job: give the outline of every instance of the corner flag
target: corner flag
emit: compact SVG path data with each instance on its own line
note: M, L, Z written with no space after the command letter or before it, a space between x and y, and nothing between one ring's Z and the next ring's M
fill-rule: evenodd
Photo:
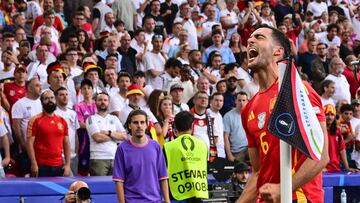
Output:
M278 63L279 68L279 81L282 81L278 96L273 110L270 117L268 128L271 133L300 151L313 160L320 160L324 143L323 132L309 99L304 85L295 67L292 63L291 57L288 61ZM281 76L282 80L280 80Z

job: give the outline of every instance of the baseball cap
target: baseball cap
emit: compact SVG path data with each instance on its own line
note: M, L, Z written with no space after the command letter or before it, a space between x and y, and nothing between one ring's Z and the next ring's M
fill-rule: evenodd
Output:
M353 105L360 105L360 99L353 99L351 103Z
M326 104L324 107L324 109L325 115L329 114L336 115L336 111L335 107L331 104Z
M237 163L234 167L234 172L237 173L243 171L247 171L249 170L249 166L245 163L243 162L239 162L241 163Z
M138 84L133 84L129 86L128 89L127 94L126 92L126 97L130 95L136 94L140 94L140 95L144 96L144 94L142 90L141 89L140 85Z
M177 83L172 85L171 84L170 91L170 92L176 89L179 89L184 90L183 85L181 83Z
M14 72L17 72L19 70L24 70L22 71L27 72L25 64L19 64L17 65L16 66Z

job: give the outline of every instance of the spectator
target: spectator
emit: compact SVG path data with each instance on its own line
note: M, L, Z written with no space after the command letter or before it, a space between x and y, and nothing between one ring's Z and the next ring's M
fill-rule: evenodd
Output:
M164 66L165 66L164 72L159 75L160 78L162 83L158 86L162 87L158 89L161 89L163 91L168 92L172 84L179 82L180 82L180 72L182 65L180 61L174 58L169 58L166 62Z
M227 89L225 93L223 94L224 98L224 105L222 109L220 111L221 115L224 115L234 107L235 107L236 93L236 89L238 84L238 80L236 76L234 74L230 73L226 76ZM230 65L229 63L228 65Z
M223 106L224 102L224 98L222 94L217 92L215 92L210 98L210 108L207 109L207 112L210 116L213 121L214 128L213 129L214 133L217 138L216 142L216 146L218 155L218 157L224 158L226 157L224 143L224 138L223 133L224 131L223 118L219 111Z
M153 17L149 15L150 16L145 16L143 20L143 24L142 29L144 31L145 37L145 43L148 45L146 46L148 51L152 51L153 48L152 43L152 39L155 33L154 31L155 27L155 21Z
M109 112L114 115L118 117L119 117L120 113L125 106L128 102L127 97L127 93L128 89L132 82L132 79L129 73L125 72L120 72L117 78L117 84L119 88L119 89L118 93L112 96L110 101L110 105Z
M155 21L155 27L154 31L156 35L157 34L164 36L165 39L167 35L167 33L165 27L165 18L161 15L160 8L160 0L152 0L150 3L150 12L146 15L149 15L153 17Z
M69 64L70 69L70 73L69 78L71 78L71 79L78 76L82 74L82 72L83 72L81 68L78 64L79 57L78 52L79 51L75 48L68 48L65 53L66 54L65 57Z
M181 22L183 26L184 29L188 31L189 36L188 38L188 42L191 47L191 49L198 49L198 44L197 33L196 28L194 22L190 19L191 15L191 12L189 3L185 2L178 7L180 8L179 15L174 21L174 23L177 22Z
M189 111L189 108L187 104L186 103L182 103L181 98L182 100L183 91L184 89L181 83L176 83L172 85L171 85L169 93L170 93L172 99L173 109L173 114L175 115L180 112L185 111Z
M72 34L76 34L76 31L80 29L82 29L82 27L85 21L85 17L83 12L79 11L78 11L73 14L72 21L71 25L65 28L66 29L62 31L59 41L60 41L61 49L64 53L66 49L66 48L65 44L68 42L69 38Z
M328 105L326 104L330 104L334 106L335 106L335 103L333 99L332 98L335 92L335 82L331 80L325 80L321 82L321 99L323 106Z
M199 38L200 39L199 41L203 43L206 40L211 40L212 33L212 29L214 25L220 25L220 23L215 19L216 15L216 10L215 6L210 4L211 3L204 3L203 6L203 11L206 16L207 17L205 22L202 23L202 28L203 28Z
M233 191L237 192L239 195L239 197L242 193L249 178L249 167L246 163L242 162L238 162L234 167L234 170L232 174L232 178L231 180L233 188ZM236 202L236 199L235 200Z
M51 41L56 42L60 41L59 40L59 36L60 36L59 32L53 25L55 18L55 12L52 10L44 12L43 17L44 15L44 23L37 28L34 34L34 41L35 43L39 43L41 36L45 30L45 28L47 28L49 33L48 33L51 39Z
M6 110L11 113L11 109L15 102L24 97L25 97L26 93L25 83L26 81L26 74L27 74L25 65L19 64L15 66L14 75L14 80L13 82L5 83L4 85L3 94L4 94L1 98L3 106L7 103L9 104L9 108Z
M118 143L122 141L127 139L127 136L125 130L119 120L115 116L108 114L109 99L109 95L105 93L101 93L96 96L96 103L97 113L89 117L86 121L86 128L88 133L90 137L90 175L95 176L99 176L112 175L113 169L113 163Z
M317 41L314 39L310 40L307 40L307 50L305 53L301 54L298 55L297 62L300 69L301 66L301 72L307 75L309 79L309 81L311 81L313 80L313 76L311 70L311 65L317 56L316 53ZM316 70L319 71L321 70Z
M28 124L27 131L27 140L26 140L28 155L31 162L31 173L32 177L45 176L68 176L71 174L70 161L70 145L68 133L68 126L65 119L55 114L56 106L56 100L53 91L47 90L41 94L40 99L43 108L43 112L31 118ZM63 151L64 155L64 164L61 155Z
M261 22L262 24L266 24L273 27L276 27L276 22L273 14L269 4L267 3L263 3L261 7Z
M1 153L0 156L0 162L1 160L0 169L0 179L5 178L4 166L5 167L7 167L10 161L10 146L8 136L9 133L6 126L4 121L3 118L0 118L1 119L0 130L0 139L2 146L3 151L4 149L4 159L2 159ZM1 109L1 114L5 114L6 113L5 110L0 107ZM1 101L1 97L0 99Z
M116 69L118 64L118 55L116 54L109 54L106 56L105 63L105 70L108 69L113 69L116 73Z
M4 66L3 70L0 70L0 83L9 82L13 77L14 76L15 64L19 64L16 54L11 51L7 50L5 50L1 55L2 63L3 61Z
M222 34L221 32L215 31L216 32L212 32L212 37L213 45L207 48L204 53L202 58L202 62L205 64L208 63L210 53L215 50L219 52L223 56L222 58L222 62L225 63L232 63L236 62L234 55L232 51L229 47L224 47L222 44L223 39Z
M335 82L335 92L333 96L332 97L335 103L343 99L350 103L351 98L350 91L350 87L348 82L343 74L344 68L345 68L345 64L343 62L340 58L333 58L330 63L330 73L325 79L331 80Z
M162 128L162 135L166 141L170 141L174 140L177 136L175 132L174 119L175 115L173 112L173 106L172 101L170 97L165 96L160 98L158 104L157 114L156 116Z
M68 125L68 133L70 145L70 159L71 164L70 165L72 173L75 177L77 175L78 167L78 154L79 144L77 131L80 127L77 117L76 113L73 109L68 109L67 106L69 101L68 92L66 88L64 87L60 87L54 92L56 100L57 106L55 113L65 119Z
M328 13L331 13L333 11L337 12L340 15L344 17L345 17L345 13L343 9L338 5L338 0L330 0L331 4L332 5L328 6Z
M357 60L355 56L353 55L348 55L345 60L346 67L345 68L343 74L346 78L349 84L350 88L351 97L352 99L355 98L356 92L358 90L359 86L360 77L360 73L358 72L356 72L356 77L355 79L354 72L352 65L351 66L352 62L353 62Z
M210 85L209 80L205 77L200 77L197 81L196 86L197 90L203 92L207 93L208 96L212 95L213 91L213 87L211 86ZM188 100L187 105L188 105L190 109L194 107L194 102L195 96L194 96Z
M179 50L175 56L177 60L178 60L183 64L189 64L189 60L188 56L191 48L189 45L186 44L179 46Z
M147 84L146 85L146 80L145 73L142 71L136 71L134 75L134 80L133 82L140 85L140 87L142 87L143 92L145 95L145 96L140 103L140 106L146 106L147 104L147 99L153 91L154 90L152 86Z
M314 18L319 19L323 13L323 12L327 12L328 10L327 4L324 2L320 0L316 0L314 1L309 3L307 7L307 11L311 11L313 13L314 17Z
M105 70L104 75L106 83L105 89L107 93L108 93L111 98L119 92L119 89L117 83L118 76L115 71L115 69L110 68Z
M229 40L234 32L236 32L238 25L239 21L237 17L237 15L234 10L236 1L232 0L227 0L225 1L226 5L226 9L221 10L220 14L220 21L223 28L227 31L227 36L226 34L225 39Z
M93 0L94 5L93 3L92 16L92 30L94 30L94 33L96 37L99 37L101 31L104 30L105 26L105 14L109 12L113 12L111 8L100 0ZM116 5L116 1L115 3L114 7Z
M137 27L136 14L137 11L136 11L134 2L130 0L114 0L114 2L112 4L112 9L116 20L122 20L124 23L126 30L130 31L131 32L135 31Z
M81 200L78 195L79 190L83 188L89 188L87 183L84 182L79 180L74 182L70 185L69 190L66 194L64 200L65 198L65 203L74 203L72 202L78 203L76 202L82 203L84 201L90 201L88 200Z
M226 80L222 79L224 80L219 80L216 84L216 92L218 92L224 94L226 91Z
M119 40L117 36L116 34L116 36L112 36L108 37L107 42L107 47L105 50L98 54L98 61L99 59L98 65L103 69L101 70L105 70L105 65L104 61L106 60L106 56L110 54L116 54L117 56L118 61L117 65L115 69L117 73L121 71L122 69L121 63L122 59L122 55L118 52L119 44Z
M355 137L353 141L354 141L354 149L351 155L355 163L355 167L359 169L360 169L360 129L360 122L359 124L360 118L360 101L357 99L356 99L352 101L352 105L354 108L353 114L353 118L350 121L353 127L354 125L355 127Z
M108 31L109 33L113 32L117 32L117 31L114 25L115 19L115 17L113 13L111 12L109 12L105 14L105 26L103 30L101 31Z
M172 0L167 0L160 4L160 14L161 12L163 19L164 17L164 26L166 30L167 33L169 34L173 33L172 28L172 26L173 24L179 9L177 5L172 2Z
M170 44L169 50L168 52L168 56L171 57L175 57L180 50L180 47L186 45L190 46L188 43L188 31L184 29L180 29L178 33L178 36L176 36L178 43L172 42L176 40L174 39L169 42ZM182 24L178 22L176 23L175 23L173 28L179 27L181 26L182 28ZM175 31L174 33L176 33ZM190 48L191 50L191 47Z
M353 116L354 107L350 104L344 104L340 106L339 122L341 134L343 137L346 148L345 148L348 161L350 167L354 167L354 162L351 156L352 151L353 153L354 144L354 140L356 136L354 130L356 126L352 126L351 121L351 120Z
M291 0L282 0L277 3L276 4L274 8L275 19L277 23L279 23L283 21L284 17L285 16L289 14L294 14L294 9L293 9ZM318 14L320 16L321 14L322 13ZM309 8L308 10L310 10ZM325 5L326 7L326 4ZM326 8L327 10L327 7Z
M153 114L157 116L159 113L159 105L160 99L164 98L165 96L165 92L161 90L157 89L156 89L152 91L147 101L147 106Z
M41 85L37 77L34 77L27 81L25 85L26 89L26 96L20 99L14 103L11 113L12 119L12 124L13 132L18 142L20 150L19 161L20 169L20 173L22 176L30 174L30 164L26 149L26 132L28 124L30 118L40 113L42 109L41 103L39 99L41 92Z
M153 48L151 52L147 52L144 59L145 69L147 73L147 83L153 87L155 89L161 89L162 80L160 76L160 74L164 71L165 65L166 60L168 59L166 54L162 51L163 40L163 36L161 35L155 34L157 35L154 35L151 42L152 42Z
M137 51L136 58L136 65L137 70L141 71L145 71L144 60L145 55L148 50L148 44L145 38L145 32L142 30L136 30L134 34L134 38L131 40L130 45L131 47Z
M315 90L319 93L321 92L320 85L321 81L323 81L329 72L330 67L329 69L330 60L327 56L327 45L323 43L318 43L316 48L317 56L312 62L311 65L311 75L313 79L313 83L312 85Z
M84 54L88 53L92 53L93 52L93 48L91 43L90 45L90 40L88 35L86 31L82 29L78 30L77 30L76 34L78 37L78 49L80 53Z
M34 23L32 29L32 33L36 33L35 32L39 26L40 27L44 22L44 15L40 15L35 18ZM62 32L64 29L64 25L63 27L62 20L57 16L56 15L53 22L53 26L57 31ZM43 7L44 13L50 11L54 8L54 5L53 0L44 0L43 5Z
M131 47L130 46L131 38L129 34L125 34L121 37L120 44L121 44L119 48L118 49L119 54L122 56L121 63L122 71L128 72L131 76L133 76L137 69L136 64L136 59L137 51Z
M248 157L248 152L247 145L248 145L245 132L243 127L241 123L241 112L242 108L246 105L248 101L248 95L244 92L240 92L236 94L236 98L235 103L236 103L236 107L227 113L225 115L223 119L224 123L224 140L227 157L229 161L235 161L242 162L247 161Z
M141 110L134 110L129 115L126 122L126 127L132 136L130 139L122 143L117 149L114 164L113 179L115 182L117 196L119 202L146 201L152 201L157 202L161 201L161 193L166 203L170 202L168 190L167 172L165 160L160 145L146 136L145 132L148 126L147 113Z
M81 83L80 91L84 99L74 106L74 109L77 115L77 118L79 122L80 128L77 132L78 132L79 147L79 155L78 174L84 176L88 176L89 172L90 164L90 145L89 136L86 129L86 121L88 117L94 115L96 112L96 104L93 99L93 87L92 82L88 79L84 79Z
M47 71L46 73L47 66L49 63L48 64L47 59L49 55L49 51L47 46L43 45L40 44L36 49L36 54L37 60L34 62L30 63L27 67L28 79L32 78L37 75L39 76L40 82L42 86L42 89L46 89L48 87L47 80Z
M338 47L340 47L341 43L341 41L339 37L337 36L340 32L340 29L338 25L336 24L331 24L327 26L327 31L322 33L316 34L316 38L321 42L325 44L329 47L332 45L334 45Z
M46 69L48 76L47 81L49 85L49 89L53 91L55 94L55 91L59 89L61 87L66 86L64 81L66 77L66 75L61 65L58 61L57 61L48 65L47 70Z
M194 80L196 81L201 77L205 77L210 81L213 83L217 82L216 81L216 77L210 73L210 70L203 65L201 59L201 52L198 50L191 50L189 53L190 72Z

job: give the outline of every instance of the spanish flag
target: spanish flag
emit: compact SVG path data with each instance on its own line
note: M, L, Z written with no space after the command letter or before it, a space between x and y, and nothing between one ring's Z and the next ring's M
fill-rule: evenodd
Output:
M300 151L313 160L320 160L324 142L323 132L320 125L308 96L307 91L298 73L296 68L292 62L291 58L287 61L278 62L279 77L279 81L281 84L278 96L268 124L268 128L271 133Z

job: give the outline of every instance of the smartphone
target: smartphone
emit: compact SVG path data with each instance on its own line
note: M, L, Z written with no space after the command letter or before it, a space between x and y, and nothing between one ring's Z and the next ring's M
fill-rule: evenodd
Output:
M13 51L12 47L7 47L7 51L13 52Z

